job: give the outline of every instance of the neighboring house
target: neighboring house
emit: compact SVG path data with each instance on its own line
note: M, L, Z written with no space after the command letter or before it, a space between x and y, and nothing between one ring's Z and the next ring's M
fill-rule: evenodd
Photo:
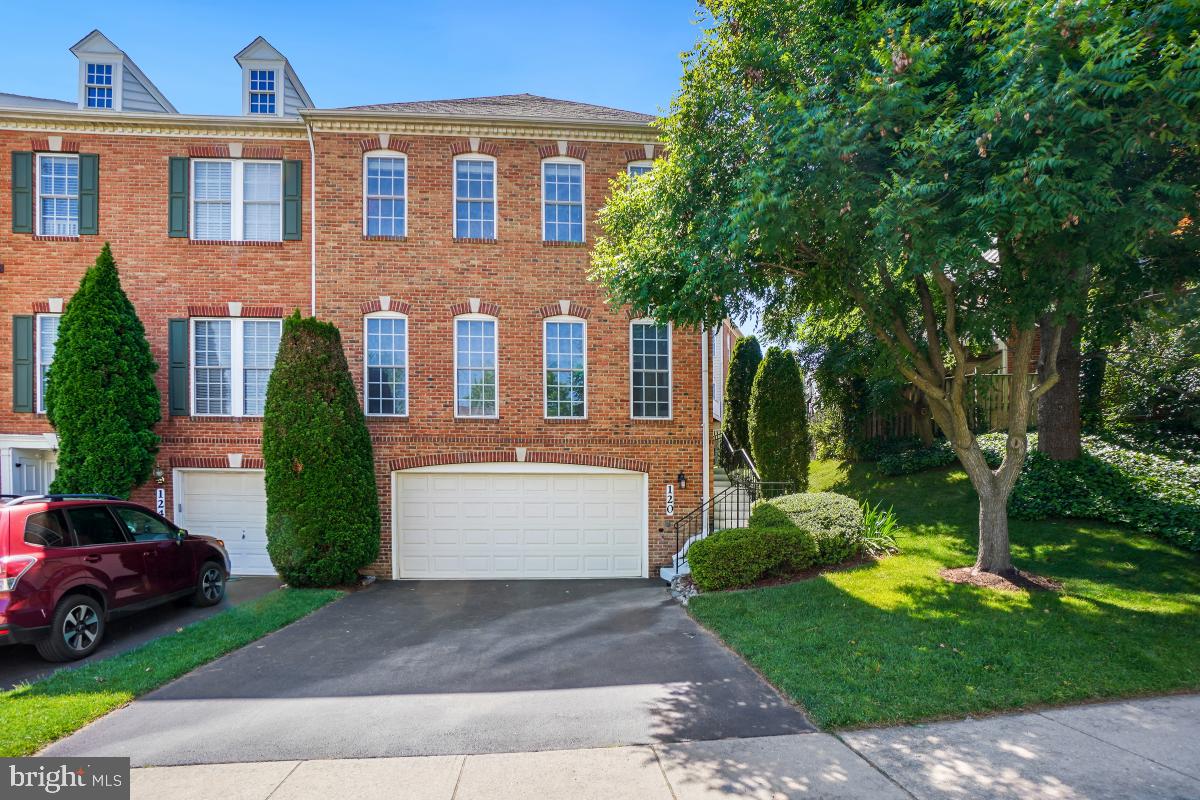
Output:
M601 288L586 278L598 211L616 174L649 170L658 146L647 115L580 103L521 95L317 110L287 59L260 37L239 53L229 90L242 92L242 116L181 115L123 51L97 31L71 49L79 59L79 101L23 101L0 106L0 289L0 346L12 352L0 365L0 386L11 386L11 401L0 406L0 492L44 492L53 475L56 439L43 414L44 375L52 359L59 314L104 241L109 241L156 358L164 411L156 478L133 495L195 532L219 534L229 544L237 572L271 572L266 552L260 415L284 315L297 308L338 324L372 433L383 522L377 576L406 578L647 576L670 559L675 544L670 522L700 504L706 483L710 333L660 325L607 305Z

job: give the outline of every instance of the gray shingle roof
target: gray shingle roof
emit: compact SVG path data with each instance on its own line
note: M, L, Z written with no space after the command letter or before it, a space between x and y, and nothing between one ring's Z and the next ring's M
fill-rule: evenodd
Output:
M0 108L29 108L59 110L72 110L77 108L77 104L73 102L27 96L0 92Z
M439 116L454 116L565 120L587 122L647 123L656 118L652 115L602 106L525 94L365 105L347 107L337 110L376 112Z

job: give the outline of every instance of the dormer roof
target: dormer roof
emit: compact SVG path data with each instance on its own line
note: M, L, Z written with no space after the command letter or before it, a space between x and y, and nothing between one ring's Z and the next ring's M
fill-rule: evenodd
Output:
M112 78L113 111L155 112L175 114L179 112L128 55L96 28L69 49L79 60L79 90L78 108L86 109L87 64L92 63L110 64L114 67Z
M278 116L297 117L299 110L313 108L313 101L286 57L263 37L259 36L234 56L243 71L243 113L249 113L248 91L249 87L247 76L250 69L265 68L272 67L281 71L283 84L277 98Z

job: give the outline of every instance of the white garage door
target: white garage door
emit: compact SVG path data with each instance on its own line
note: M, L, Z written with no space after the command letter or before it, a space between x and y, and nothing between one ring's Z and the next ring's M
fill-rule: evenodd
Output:
M257 575L274 575L275 571L266 551L266 506L264 472L257 470L232 470L228 471L187 471L182 473L182 525L192 533L216 536L224 541L229 552L234 574Z
M642 577L645 573L646 513L644 475L637 473L563 468L559 471L517 472L496 471L496 465L479 465L479 472L463 471L461 466L395 473L394 508L397 577L433 579Z

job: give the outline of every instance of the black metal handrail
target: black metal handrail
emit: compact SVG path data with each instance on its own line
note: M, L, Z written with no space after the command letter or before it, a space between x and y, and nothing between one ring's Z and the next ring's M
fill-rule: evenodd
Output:
M736 447L727 436L725 432L721 430L718 441L718 462L725 470L732 484L748 487L755 482L760 482L761 478L748 452L743 448Z
M733 527L743 527L748 524L752 506L760 498L777 496L795 491L795 481L764 481L755 478L740 482L733 481L732 485L713 496L707 501L680 518L674 523L675 543L674 568L677 573L686 560L686 551L694 542L704 538L715 531Z

